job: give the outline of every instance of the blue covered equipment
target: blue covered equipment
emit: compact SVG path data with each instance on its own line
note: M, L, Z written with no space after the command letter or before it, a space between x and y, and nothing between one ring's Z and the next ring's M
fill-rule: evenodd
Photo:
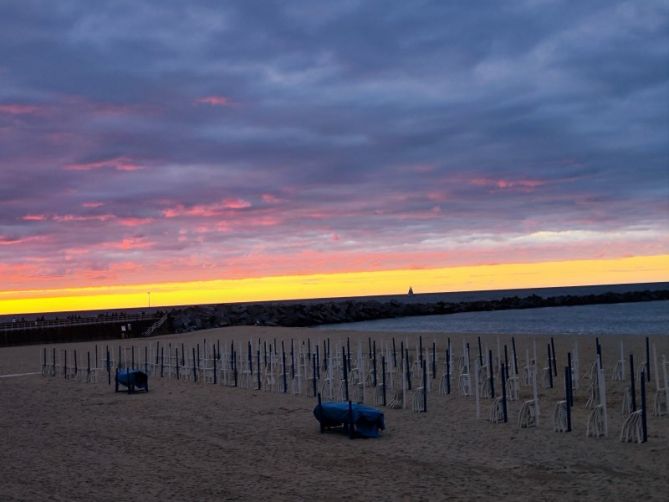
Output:
M148 392L148 375L145 373L137 370L129 369L117 369L115 377L115 391L119 392L119 384L128 387L128 393L132 393L137 389L141 389Z
M350 402L331 402L319 403L313 410L314 415L321 425L321 432L327 428L342 427L352 436L357 435L363 437L375 438L379 436L379 430L384 430L385 426L383 412L371 407L360 404L355 404Z

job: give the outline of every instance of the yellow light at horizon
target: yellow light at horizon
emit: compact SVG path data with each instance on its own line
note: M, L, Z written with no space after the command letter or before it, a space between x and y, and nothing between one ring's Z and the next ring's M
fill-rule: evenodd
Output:
M411 286L416 293L550 287L602 284L657 282L669 281L669 254L615 259L468 266L432 269L408 269L381 271L265 277L242 279L112 286L48 290L18 291L0 291L0 314L15 314L147 307L147 292L151 292L151 307L252 301L402 294Z

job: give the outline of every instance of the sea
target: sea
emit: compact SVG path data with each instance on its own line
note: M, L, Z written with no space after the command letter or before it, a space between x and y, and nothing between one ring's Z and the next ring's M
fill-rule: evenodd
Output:
M605 336L610 335L669 336L669 301L590 305L457 313L458 314L405 317L319 326L317 329L394 332L423 332L453 334L499 334L586 335ZM433 294L435 301L473 301L499 299L511 296L525 297L534 294L544 297L566 295L600 294L609 291L618 292L669 289L669 283L653 283L648 284L554 288L460 293ZM417 297L429 295L414 295L409 302Z

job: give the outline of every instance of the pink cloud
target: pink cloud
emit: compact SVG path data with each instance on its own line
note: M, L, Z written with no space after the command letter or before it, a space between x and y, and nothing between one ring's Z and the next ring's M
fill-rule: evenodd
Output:
M111 214L93 215L80 215L67 214L63 215L54 215L52 218L53 221L60 222L73 222L96 221L103 222L111 220L115 218L115 216Z
M154 220L151 218L146 218L129 217L120 219L120 224L124 226L134 227L136 226L140 226L152 223Z
M24 221L44 221L48 218L47 215L41 214L28 214L22 217L23 222Z
M43 242L48 239L44 236L31 236L22 238L18 237L9 237L4 235L0 235L0 246L8 246L21 245L29 243L38 242Z
M448 200L448 197L446 193L442 192L435 191L431 191L426 194L428 200L429 200L433 202L444 202Z
M17 115L36 114L38 113L43 110L39 107L31 105L17 104L0 104L0 113L12 115Z
M274 204L280 202L280 199L273 195L269 193L264 193L260 196L264 203L270 204Z
M545 185L546 181L532 179L510 180L502 179L480 178L475 178L470 180L470 184L477 186L486 186L501 190L515 189L525 191L531 191L538 187Z
M201 217L217 217L222 215L229 210L236 210L248 208L252 206L251 202L238 198L230 198L213 204L203 205L196 205L189 207L180 204L174 207L162 211L165 218L173 218L182 216Z
M80 163L72 163L65 166L65 170L80 171L88 171L100 169L113 169L119 171L127 171L125 172L136 171L143 167L130 159L124 156L99 161Z
M215 106L226 107L232 106L232 102L229 97L223 96L207 96L195 100L195 103L202 104L207 104L211 106Z
M121 242L113 243L109 246L113 249L125 250L146 249L153 247L153 244L147 241L143 238L125 238L120 241Z

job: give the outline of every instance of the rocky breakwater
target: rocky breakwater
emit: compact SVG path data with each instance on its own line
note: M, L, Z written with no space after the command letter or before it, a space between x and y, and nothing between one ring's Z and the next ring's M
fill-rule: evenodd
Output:
M240 325L253 325L299 327L341 323L408 316L439 315L466 312L600 304L669 300L669 290L659 290L577 296L573 295L542 297L535 295L524 297L509 297L498 300L453 303L445 302L417 302L405 303L397 301L359 300L311 302L303 303L285 302L246 304L225 304L210 306L197 306L173 309L169 315L169 324L173 333L220 327Z

